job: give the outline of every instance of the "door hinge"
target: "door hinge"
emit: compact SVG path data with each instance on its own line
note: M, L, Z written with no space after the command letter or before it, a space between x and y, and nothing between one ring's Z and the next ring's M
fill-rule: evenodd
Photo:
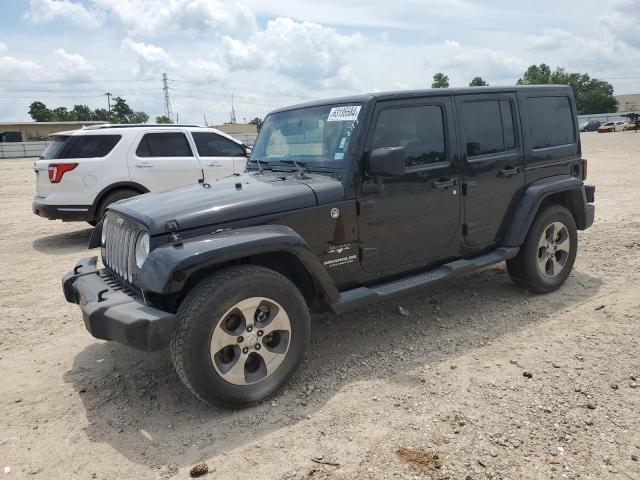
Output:
M477 182L463 182L461 186L462 194L462 195L466 195L468 194L469 190L475 189L477 186Z
M467 236L468 234L468 226L466 223L462 225L462 234L463 236Z

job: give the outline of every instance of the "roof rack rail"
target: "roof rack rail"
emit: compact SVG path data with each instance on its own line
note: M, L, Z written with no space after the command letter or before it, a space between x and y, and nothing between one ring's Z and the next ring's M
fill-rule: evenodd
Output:
M200 125L192 124L110 124L106 124L83 126L83 129L91 130L95 130L111 128L147 128L151 127L154 128L161 127L159 128L167 127L165 128L178 127L192 127L207 128Z

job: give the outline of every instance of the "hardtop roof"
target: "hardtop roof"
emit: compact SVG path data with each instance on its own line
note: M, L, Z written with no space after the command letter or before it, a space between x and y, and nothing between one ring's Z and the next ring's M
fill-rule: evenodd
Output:
M475 94L506 93L520 91L527 91L529 92L537 90L547 92L554 91L570 91L572 87L565 85L521 85L516 86L488 87L444 88L376 92L311 101L284 107L273 110L269 114L303 108L336 104L359 103L366 104L373 101L404 99L437 96Z

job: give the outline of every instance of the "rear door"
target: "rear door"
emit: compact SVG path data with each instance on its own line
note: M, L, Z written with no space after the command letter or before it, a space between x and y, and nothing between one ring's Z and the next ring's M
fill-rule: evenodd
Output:
M204 173L204 177L206 181L210 181L237 173L243 172L247 159L244 149L241 145L213 132L200 132L192 131L191 133Z
M131 180L140 184L151 190L156 190L196 183L203 177L202 169L197 159L194 155L185 133L181 131L169 131L164 130L141 133L129 153L128 164Z
M525 183L525 163L518 119L518 106L515 93L491 93L479 95L461 95L456 97L458 116L461 127L462 148L464 152L463 161L463 176L464 214L463 234L467 245L471 247L485 247L495 244L504 233L511 214L517 204Z

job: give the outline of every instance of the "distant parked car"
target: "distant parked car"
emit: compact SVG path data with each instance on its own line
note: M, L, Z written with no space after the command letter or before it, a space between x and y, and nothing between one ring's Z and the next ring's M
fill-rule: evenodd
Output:
M615 130L615 126L614 122L607 122L603 124L597 129L598 133L605 133L614 132Z
M638 121L630 120L631 121L627 122L624 128L625 131L634 130L632 131L637 131L639 127L638 126Z
M94 224L102 219L107 208L111 203L148 192L202 182L209 182L244 171L250 149L232 137L212 128L192 125L96 125L73 131L61 132L51 135L49 144L34 167L37 177L37 191L31 208L35 214L46 218L67 221L85 221Z
M626 130L627 124L627 122L621 120L619 121L614 122L615 131L617 132Z
M580 132L590 132L597 131L600 126L601 126L601 122L596 120L591 120L593 121L584 122L580 124Z

